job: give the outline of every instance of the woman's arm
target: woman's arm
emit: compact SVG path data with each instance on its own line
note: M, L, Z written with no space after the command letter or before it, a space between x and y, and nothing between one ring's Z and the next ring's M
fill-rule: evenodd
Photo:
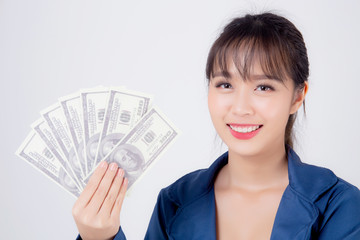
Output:
M128 182L124 177L124 171L118 168L117 163L111 163L109 166L104 160L97 168L93 174L84 190L75 203L72 212L75 221L80 234L80 239L87 240L107 240L114 239L114 236L118 233L117 239L124 239L125 237L120 228L120 211L126 191Z

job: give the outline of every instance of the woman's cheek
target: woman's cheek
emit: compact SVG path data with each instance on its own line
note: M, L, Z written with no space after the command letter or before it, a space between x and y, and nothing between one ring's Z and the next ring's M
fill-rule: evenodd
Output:
M274 121L279 128L284 128L289 118L290 106L287 99L279 98L275 99L269 99L269 101L265 101L262 103L258 105L259 113L263 116L261 117L267 120L265 121Z

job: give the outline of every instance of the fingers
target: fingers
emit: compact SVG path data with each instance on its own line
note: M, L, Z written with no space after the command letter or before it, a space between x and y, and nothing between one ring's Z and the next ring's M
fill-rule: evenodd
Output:
M127 179L124 178L124 169L119 169L116 163L111 163L109 166L107 162L103 161L99 165L94 172L84 190L78 199L74 206L73 211L74 214L79 211L86 208L86 212L91 215L95 215L99 213L104 216L109 216L117 213L117 216L119 216L123 199L124 199L128 183Z
M124 177L124 171L123 169L119 169L116 174L113 181L110 189L101 207L100 212L100 213L109 215L110 217L111 211L118 196L123 183Z
M113 206L113 208L111 212L111 218L115 219L115 220L119 218L120 213L123 201L125 197L126 192L128 185L128 180L129 179L125 178L121 186L120 191Z
M103 177L91 200L88 205L89 209L91 209L96 212L98 212L105 199L106 195L107 195L114 178L115 174L117 173L118 167L116 163L111 163L108 168Z
M85 188L79 197L77 201L78 208L79 207L84 208L90 201L92 197L97 189L108 167L108 163L104 161L99 164L99 165L94 172Z
M106 162L102 162L95 170L83 192L78 199L73 208L73 215L80 234L85 239L112 239L114 235L118 232L120 224L120 218L119 218L121 206L124 198L127 186L127 181L124 177L124 170L118 168L116 163L107 164Z

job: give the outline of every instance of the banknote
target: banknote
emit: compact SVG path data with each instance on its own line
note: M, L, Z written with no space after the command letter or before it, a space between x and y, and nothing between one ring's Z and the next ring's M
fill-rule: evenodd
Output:
M106 111L102 130L100 136L99 143L96 156L94 165L96 166L112 149L119 141L123 137L129 132L129 131L139 120L147 111L151 100L151 96L146 94L123 89L113 88L109 92L109 96L106 108Z
M49 178L77 198L80 194L80 190L77 186L72 178L68 176L68 175L58 160L51 152L47 145L35 131L31 131L24 141L15 153L22 158Z
M105 87L98 87L93 89L87 89L81 90L80 95L83 113L84 139L85 146L86 172L90 173L93 169L100 136L102 129L104 120L106 105L109 93L109 89Z
M75 196L79 195L84 188L96 166L101 161L115 162L125 170L125 175L129 181L129 191L139 179L169 147L179 135L179 131L165 116L158 108L152 106L152 95L128 90L124 87L113 87L109 88L101 86L89 89L83 89L75 93L58 98L58 102L41 111L41 117L31 125L32 131L18 149L16 154Z
M80 190L82 190L85 185L82 178L80 181L75 175L74 172L76 172L80 170L77 165L72 167L71 165L62 152L59 145L54 136L49 126L43 118L40 118L32 124L31 125L32 128L47 146L48 148L62 166L69 177L71 177Z
M70 164L70 168L71 176L75 176L75 180L81 187L81 183L83 180L80 163L76 155L74 146L73 145L70 136L66 118L63 112L62 108L59 103L56 103L51 106L41 111L41 113L45 121L48 125L62 153L65 157L65 161ZM67 169L66 165L63 167Z
M179 130L160 112L158 108L151 108L131 130L127 135L120 140L120 141L107 156L105 156L104 160L110 163L115 162L122 168L125 170L125 177L127 177L129 181L129 188L133 185L138 178L144 173L175 140L179 134Z
M82 115L83 111L79 92L59 98L59 102L63 110L63 112L66 118L69 131L77 158L81 168L82 178L83 178L87 175L85 164L85 149L83 129L83 117Z

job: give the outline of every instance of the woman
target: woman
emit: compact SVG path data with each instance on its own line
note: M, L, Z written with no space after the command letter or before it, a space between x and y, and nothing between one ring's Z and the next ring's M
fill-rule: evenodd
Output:
M228 152L219 157L209 168L188 174L160 192L146 235L147 239L360 239L360 193L357 188L337 177L329 170L302 163L292 148L292 128L298 110L304 102L308 87L309 64L305 45L301 34L291 22L284 18L270 13L264 13L235 19L225 27L222 33L212 46L208 57L206 73L209 82L208 97L209 110L216 131L228 147ZM102 163L95 172L86 188L74 205L73 214L80 233L79 239L125 239L119 220L120 210L127 186L127 179L123 180L123 171L113 164Z

